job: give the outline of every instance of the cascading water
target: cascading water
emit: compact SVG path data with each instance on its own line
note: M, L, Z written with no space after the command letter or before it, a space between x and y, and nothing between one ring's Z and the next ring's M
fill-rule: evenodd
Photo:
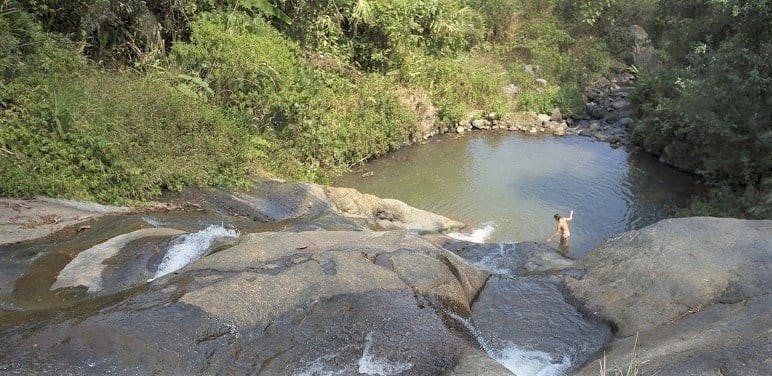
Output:
M204 256L218 240L229 239L236 239L240 236L237 230L225 228L223 225L211 225L203 230L195 233L183 235L176 239L169 249L158 267L158 270L153 278L155 279L176 271L196 260Z

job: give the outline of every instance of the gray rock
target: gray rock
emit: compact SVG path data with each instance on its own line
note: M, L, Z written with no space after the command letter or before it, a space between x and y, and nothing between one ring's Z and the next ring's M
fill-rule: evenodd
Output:
M44 237L70 226L75 226L92 219L114 213L126 213L132 209L125 207L107 206L94 203L81 202L43 197L38 197L30 200L0 198L0 246Z
M478 376L482 375L489 376L508 376L515 375L506 368L494 360L488 355L482 351L474 349L471 349L463 355L450 373L451 376Z
M547 86L548 82L544 79L540 78L538 78L533 81L537 84L537 85L543 87Z
M591 102L586 104L586 111L589 116L593 119L599 119L603 118L605 114L603 110L600 106L593 102Z
M406 229L422 233L449 231L463 227L462 223L421 210L413 208L400 201L391 199L383 199L348 188L339 188L299 182L284 182L276 180L266 180L256 184L252 191L235 194L231 194L223 191L213 193L206 198L208 205L221 213L234 214L264 222L273 222L304 218L314 218L332 214L347 218L352 222L363 221L374 227L382 229ZM329 230L340 230L341 221L333 221L336 227ZM346 226L352 228L357 226Z
M83 305L31 325L0 326L4 347L0 360L3 370L13 373L102 374L124 369L139 374L292 374L320 368L349 375L378 364L404 375L438 374L451 369L474 352L465 340L451 334L436 312L444 310L464 315L488 275L468 265L463 259L419 237L402 232L319 232L299 233L263 233L248 235L238 246L210 255L181 270L179 275L165 276L131 295ZM491 369L490 361L480 365L480 369ZM462 368L474 373L472 364Z
M637 68L647 72L655 71L659 67L659 63L657 59L656 51L652 45L648 35L644 29L637 25L633 25L628 28L626 38L628 41L628 48L630 49L632 56L632 62Z
M769 360L772 356L769 344L769 329L772 325L769 313L772 309L772 298L768 293L733 304L716 304L689 315L674 323L663 325L652 330L640 333L635 352L641 375L764 375L769 373ZM635 342L635 336L625 337L612 342L606 355L606 364L612 369L614 364L624 367L629 364ZM585 376L593 376L598 375L599 364L596 360L585 365L577 374Z
M563 293L564 288L558 277L540 277L508 278L493 275L486 285L474 307L472 318L477 330L477 335L490 354L520 354L528 359L528 372L522 373L515 369L518 374L544 375L567 374L579 367L604 345L611 336L611 331L605 323L592 317L588 317L577 310Z
M536 116L537 122L537 124L541 125L545 125L546 123L550 122L551 118L550 115L542 114L540 114Z
M625 128L628 128L634 124L634 120L632 118L628 117L624 117L624 118L619 119L617 123L617 126Z
M69 287L84 286L90 294L97 293L104 289L103 278L103 273L107 266L106 261L114 257L129 243L140 239L152 237L167 237L182 234L180 230L164 228L149 228L135 231L112 238L80 253L60 271L50 290L54 290ZM152 275L153 271L146 270L144 275L145 279Z
M490 129L490 122L484 119L476 119L471 121L471 125L473 129L483 130L486 129Z
M611 103L611 107L616 110L623 109L621 108L626 108L631 106L631 103L627 100L618 100Z
M516 96L520 92L520 88L517 86L513 84L510 84L505 87L505 91L508 95L512 96Z
M465 128L464 127L459 125L459 126L456 127L455 132L459 134L463 134L465 132Z
M554 121L559 123L563 121L563 118L561 112L559 108L555 108L552 112L551 117L550 115L550 120Z
M586 304L588 309L613 322L618 326L620 335L627 336L676 321L692 310L718 303L736 303L768 292L772 281L770 262L772 258L772 221L758 221L697 217L664 220L643 229L629 232L608 241L594 250L580 263L588 271L581 280L569 279L567 283L572 293Z
M563 256L554 249L544 244L533 242L484 244L460 242L453 242L443 246L447 249L451 250L474 265L485 270L498 274L525 276L535 274L554 273L572 266L574 262L570 259Z
M540 66L536 65L526 64L524 67L524 72L534 77L539 77L541 70Z

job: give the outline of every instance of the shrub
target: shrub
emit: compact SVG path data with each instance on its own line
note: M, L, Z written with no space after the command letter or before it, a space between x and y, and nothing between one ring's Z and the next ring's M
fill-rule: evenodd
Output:
M769 125L772 114L770 103L770 88L772 84L772 65L768 57L772 54L772 33L768 27L772 19L772 5L768 2L734 0L725 2L695 1L684 4L663 0L659 10L665 15L659 32L665 39L663 44L669 57L665 70L640 82L635 99L642 104L639 111L642 120L635 129L637 140L655 152L669 154L670 158L686 159L694 164L693 169L711 183L726 186L720 196L726 196L725 192L737 192L737 201L751 213L769 213L769 184L765 183L772 175L772 129Z
M244 157L245 134L228 115L180 93L161 81L127 72L97 72L86 68L81 74L34 75L20 78L10 83L2 99L6 106L3 112L0 141L6 153L0 159L3 175L0 185L0 194L14 196L41 194L104 202L123 203L149 199L165 190L179 191L185 185L213 185L236 186L244 183L247 162Z

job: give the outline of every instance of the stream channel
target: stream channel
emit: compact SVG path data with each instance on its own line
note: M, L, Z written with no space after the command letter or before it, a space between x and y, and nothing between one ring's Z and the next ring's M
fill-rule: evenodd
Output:
M424 145L405 148L370 162L338 180L335 185L350 187L385 198L396 198L411 205L468 223L466 231L450 235L460 241L445 247L492 273L473 306L470 318L445 311L445 323L517 375L568 375L598 354L613 335L608 324L579 309L562 285L562 275L573 273L570 267L561 271L525 272L524 263L535 254L552 254L552 250L531 241L543 241L554 230L553 214L575 210L569 258L579 259L607 237L657 221L701 189L694 177L668 168L649 155L634 154L583 138L523 137L508 132L476 132L469 135L437 137ZM144 291L149 282L181 268L199 258L233 245L243 233L282 230L283 224L261 224L242 217L204 213L155 213L109 216L93 222L89 230L1 247L0 328L46 319L65 308L72 317L86 317L104 305ZM329 365L325 357L311 364L286 365L297 375L363 374L383 375L412 374L408 363L384 363L368 335L361 358L345 367ZM96 285L89 280L64 281L82 287L58 289L58 277L65 269L79 266L67 264L80 252L102 252L112 249L121 251L104 262L103 283ZM134 233L164 228L178 229L178 233L160 233L145 240L133 240ZM83 286L100 288L97 300ZM387 338L401 333L384 333Z
M560 273L524 274L513 269L534 244L525 242L544 242L555 230L554 214L568 215L571 209L575 211L571 226L571 242L568 257L579 260L606 239L623 232L643 227L666 217L677 207L685 205L692 196L704 192L695 177L668 167L646 153L633 153L582 137L521 136L508 132L477 132L463 136L451 135L430 140L426 144L405 148L365 164L336 181L336 185L350 187L384 198L395 198L415 207L437 213L466 223L468 227L464 232L451 234L455 239L475 243L457 252L476 265L494 273L473 307L471 320L455 317L476 339L479 345L496 360L517 375L568 375L597 354L612 336L608 324L580 311L563 290Z

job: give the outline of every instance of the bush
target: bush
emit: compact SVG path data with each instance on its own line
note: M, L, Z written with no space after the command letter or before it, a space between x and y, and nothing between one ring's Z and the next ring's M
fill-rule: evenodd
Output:
M768 26L772 21L772 5L768 2L735 0L723 2L692 2L685 4L663 1L659 11L669 14L664 20L660 34L667 38L664 43L669 60L665 70L640 82L635 99L642 104L639 113L642 120L635 129L637 141L656 153L666 153L670 158L683 159L693 162L692 168L713 184L724 185L727 192L746 192L737 194L738 200L744 208L759 213L770 213L769 202L763 198L769 196L767 182L772 175L772 130L769 126L772 115L770 104L770 88L772 84L772 64L769 59L772 54L771 33ZM679 27L677 36L672 27ZM747 194L749 189L757 193Z
M244 152L247 136L230 116L182 94L161 81L127 72L98 72L84 68L82 74L37 75L22 77L10 83L2 98L6 106L0 128L0 144L6 152L0 159L0 166L4 173L0 185L0 195L17 196L40 194L123 204L148 199L166 190L177 191L188 185L239 186L247 174Z

